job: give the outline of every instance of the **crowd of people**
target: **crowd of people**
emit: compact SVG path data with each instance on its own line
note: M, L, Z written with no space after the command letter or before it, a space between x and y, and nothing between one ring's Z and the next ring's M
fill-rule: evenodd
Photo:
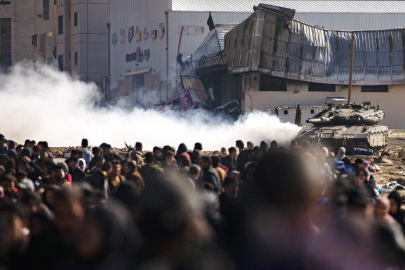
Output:
M71 150L69 158L62 162L56 162L47 142L27 140L20 146L0 134L0 269L247 269L405 269L405 212L401 207L403 196L395 190L386 198L378 195L375 178L367 161L357 159L352 163L343 147L334 153L327 148L306 141L299 143L294 140L289 147L279 147L275 140L269 145L263 140L258 147L251 142L236 141L235 146L205 155L202 143L195 143L193 151L182 143L176 150L173 146L154 147L152 152L145 151L141 142L124 154L113 153L111 145L106 143L91 148L87 139L82 139L81 150Z

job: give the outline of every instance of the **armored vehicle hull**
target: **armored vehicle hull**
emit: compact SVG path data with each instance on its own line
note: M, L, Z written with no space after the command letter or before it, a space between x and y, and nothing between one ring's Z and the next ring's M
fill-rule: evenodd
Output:
M335 151L342 146L346 147L347 154L353 154L354 148L371 149L378 151L387 146L389 128L385 126L373 125L375 126L359 125L311 125L303 127L297 137L297 141L306 141L319 143L323 146Z

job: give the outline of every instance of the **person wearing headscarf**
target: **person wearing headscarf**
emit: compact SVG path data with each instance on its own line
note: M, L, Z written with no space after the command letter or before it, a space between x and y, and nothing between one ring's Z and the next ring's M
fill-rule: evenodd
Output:
M362 165L362 167L366 172L367 176L366 174L366 181L369 181L370 179L370 174L371 176L369 169L368 171L369 163L368 161L364 161Z
M340 161L344 158L346 157L346 149L344 147L340 147L337 153L337 155L335 159L336 161Z
M186 145L183 143L181 143L178 147L178 148L175 158L178 163L180 162L179 160L183 153L187 153L187 149L188 150Z
M84 172L86 169L86 162L84 158L79 158L77 162L77 168Z

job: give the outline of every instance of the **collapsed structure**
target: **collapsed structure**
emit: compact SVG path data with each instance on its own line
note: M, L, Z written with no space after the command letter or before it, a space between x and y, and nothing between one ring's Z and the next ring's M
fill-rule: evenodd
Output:
M211 88L214 104L218 106L234 100L240 102L241 112L248 112L256 109L281 114L290 121L295 116L285 117L292 112L286 108L294 109L298 102L302 107L303 115L314 116L324 104L327 97L347 96L350 64L350 37L355 36L354 52L352 101L359 103L366 101L379 105L386 113L386 118L381 122L391 128L405 128L405 120L399 115L402 108L402 93L405 89L404 48L405 29L376 30L372 31L351 31L329 30L293 19L295 10L261 4L255 7L255 12L239 25L217 25L209 34L204 42L189 61L187 67L193 71L188 73L201 79L207 89ZM309 118L302 117L302 125Z

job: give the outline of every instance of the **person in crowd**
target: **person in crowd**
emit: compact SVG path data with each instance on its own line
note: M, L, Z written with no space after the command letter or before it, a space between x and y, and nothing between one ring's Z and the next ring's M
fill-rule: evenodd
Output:
M70 157L68 161L69 173L71 174L72 178L72 183L81 183L84 178L85 178L85 174L83 170L78 166L79 162L79 159L76 157Z
M201 170L199 179L200 185L206 189L211 190L215 192L220 194L222 192L222 188L220 184L218 172L212 167L212 162L211 158L207 156L203 156L201 159L201 164L200 162Z
M7 154L8 150L6 146L5 145L7 141L5 137L3 136L5 135L0 134L0 156L3 156Z
M221 186L222 187L224 187L224 183L226 176L227 178L227 173L224 169L220 167L220 157L216 155L212 155L214 156L211 156L212 163L212 167L217 171L219 179L218 177L218 179ZM222 189L221 192L223 191Z
M112 170L108 177L108 183L111 194L114 194L119 186L119 185L125 181L125 177L121 175L121 166L120 161L116 160L112 162Z
M301 144L300 149L301 152L305 158L307 158L312 159L313 157L314 156L310 153L310 149L309 144L307 141L303 141Z
M92 150L93 154L93 158L91 159L90 163L85 163L88 164L88 169L90 170L97 166L96 162L100 163L100 157L104 162L104 158L102 153L101 148L97 147L93 147ZM95 159L97 160L94 160Z
M251 149L244 149L244 145L243 141L239 140L237 141L236 142L236 146L239 150L239 153L236 160L236 170L237 170L243 174L245 173L244 168L246 163L247 163L252 160L253 150Z
M262 141L260 144L260 150L262 155L265 155L267 153L268 149L268 143L267 145L266 141Z
M77 168L84 172L85 172L86 168L86 162L84 158L78 158L77 164Z
M119 160L117 161L121 162L123 158L113 152L112 149L111 145L107 144L106 144L102 146L104 157L104 158L106 162L112 162L114 160Z
M374 188L376 188L376 181L373 174L371 174L370 169L369 171L370 163L368 161L364 161L362 165L362 167L367 173L367 180L366 178L367 183L371 185Z
M162 152L162 148L156 146L153 148L153 152L155 156L156 161L155 159L156 164L159 164L157 165L162 166L162 162L164 159Z
M186 145L183 143L182 143L178 146L178 150L177 150L175 158L176 158L177 163L180 163L180 160L179 160L181 156L183 153L187 153L188 150Z
M239 181L236 179L232 177L226 177L224 183L223 189L224 191L219 197L220 200L221 214L225 217L229 216L229 212L232 205L238 194L239 186Z
M51 167L50 172L50 183L51 185L55 185L61 188L71 188L71 184L66 181L65 180L65 175L63 166L57 165L55 165ZM73 181L73 183L77 183L79 181Z
M198 143L195 143L194 149L192 154L191 157L192 164L196 164L199 165L202 157L203 156L202 151L203 148L201 143L197 142Z
M138 172L138 167L136 161L133 160L129 160L128 163L128 173L126 174L132 174Z
M112 172L112 165L110 162L106 162L102 164L100 168L95 167L91 170L89 175L85 178L86 182L90 184L94 189L96 192L99 191L103 193L108 199L109 193L110 193L108 180L109 176Z
M145 156L145 162L146 164L140 169L139 170L140 175L141 173L143 180L144 178L146 182L147 181L157 175L163 174L163 170L160 166L156 164L155 160L155 156L152 152L148 152Z
M274 151L276 151L278 148L278 144L276 140L273 140L270 145L270 148L268 150L269 152Z
M78 159L84 159L84 152L80 149L78 150L77 151L77 155Z
M389 194L388 198L390 202L390 207L389 212L390 214L402 227L403 232L405 233L405 210L401 208L402 202L402 198L401 194L397 191L394 191Z
M30 143L30 148L33 149L35 145L36 146L37 145L35 140L32 140Z
M81 151L83 151L83 157L85 161L86 164L90 164L90 163L94 157L91 152L87 149L89 145L88 140L89 139L82 139L81 147L82 145Z
M0 175L0 185L3 189L4 197L11 199L15 196L14 188L15 186L15 182L12 175L8 174L4 174Z
M293 152L297 152L299 149L298 141L296 140L292 140L290 144L290 151Z
M174 162L175 160L174 156L174 152L170 150L168 151L167 151L165 156L165 160L162 165L163 170L164 168L165 173L172 173L176 171L178 167L176 163Z
M8 147L7 155L8 155L15 158L17 155L16 149L15 142L11 140L8 140L7 143L7 149Z
M221 164L228 168L228 174L229 176L231 172L236 169L236 165L237 151L235 147L230 147L228 150L229 154L226 158L225 156L224 162Z
M363 166L364 160L360 158L358 158L355 160L355 164L354 162L356 170L363 168Z
M247 144L247 149L251 150L252 149L254 148L254 143L250 141L248 141Z
M346 149L344 147L340 147L338 150L337 155L335 159L336 161L340 161L344 158L346 157Z
M17 156L21 156L22 150L24 148L23 145L18 145L16 148L16 150Z
M224 147L222 147L220 153L220 160L221 164L223 164L226 156L228 155L227 149Z
M389 214L390 206L390 200L384 197L377 199L375 208L378 233L382 243L388 251L389 249L391 253L396 253L405 256L405 242L403 231L401 225ZM403 264L405 261L405 257L401 260Z
M103 157L101 156L96 156L92 159L91 163L92 165L89 169L90 171L94 170L101 169L101 167L104 163L105 161Z
M142 168L140 167L144 166L143 153L143 146L141 142L137 142L135 147L135 151L130 152L130 156L131 160L133 160L137 162L138 168Z
M48 157L49 152L45 149L41 149L40 152L40 158L35 161L35 163L39 168L43 169L44 163L45 161L49 161L50 159Z
M30 142L32 141L28 139L26 140L25 140L24 144L24 148L29 148L30 146Z
M201 167L199 165L193 164L190 167L189 172L191 180L194 182L195 186L201 189L203 188L203 187L199 181L200 171L201 173Z

